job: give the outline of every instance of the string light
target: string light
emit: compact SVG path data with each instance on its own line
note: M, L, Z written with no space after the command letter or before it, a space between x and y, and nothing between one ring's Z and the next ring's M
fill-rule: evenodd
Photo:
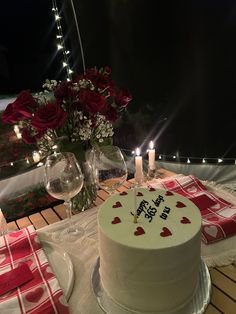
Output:
M63 33L62 31L61 20L62 19L58 11L56 0L52 0L52 5L53 3L52 10L54 14L55 21L58 33L57 32L56 38L58 42L57 43L57 49L58 51L62 51L63 62L62 63L63 68L65 68L67 73L67 81L71 81L73 71L70 69L69 64L68 55L70 52L70 51L66 49L65 44Z
M224 157L219 158L215 157L205 157L185 156L179 156L179 154L177 159L177 155L169 155L161 154L157 156L157 159L165 161L174 162L186 163L190 164L188 163L194 164L192 163L201 164L235 164L236 166L236 159L234 158L222 158Z

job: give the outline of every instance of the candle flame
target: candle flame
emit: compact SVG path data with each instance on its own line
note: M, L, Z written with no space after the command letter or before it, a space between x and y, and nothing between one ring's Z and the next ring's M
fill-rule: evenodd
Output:
M139 156L140 156L140 149L138 148L136 148L136 155Z
M154 144L153 141L150 141L149 146L150 149L153 149L154 148Z
M15 133L19 133L19 127L16 125L14 125L14 129Z

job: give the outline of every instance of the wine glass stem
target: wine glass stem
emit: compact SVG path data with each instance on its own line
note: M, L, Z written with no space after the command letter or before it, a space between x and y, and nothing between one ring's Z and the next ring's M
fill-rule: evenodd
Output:
M66 206L66 211L69 225L68 230L70 231L72 227L72 218L71 220L72 214L72 204L71 200L67 200L64 202L65 208Z

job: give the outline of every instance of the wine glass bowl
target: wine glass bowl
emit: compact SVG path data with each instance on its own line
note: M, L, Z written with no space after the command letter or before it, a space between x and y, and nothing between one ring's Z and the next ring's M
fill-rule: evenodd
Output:
M106 191L110 194L113 194L117 188L121 186L127 178L127 168L125 160L123 155L119 147L115 146L102 146L95 150L95 161L96 177L98 186L102 189Z
M81 190L83 185L83 175L80 167L73 153L66 152L60 153L56 153L56 152L46 158L45 167L44 166L45 174L45 187L48 193L55 198L58 199L64 200L64 205L66 206L66 210L69 223L69 228L67 229L67 233L73 233L75 234L82 233L82 230L80 230L76 227L72 225L71 221L72 209L72 205L71 198L78 194Z

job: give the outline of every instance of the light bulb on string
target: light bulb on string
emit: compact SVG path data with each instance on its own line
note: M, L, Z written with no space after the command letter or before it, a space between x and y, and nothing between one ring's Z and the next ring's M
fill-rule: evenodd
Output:
M190 159L188 157L187 162L188 164L191 163Z
M202 160L202 163L206 163L206 161L204 157Z
M69 65L65 62L61 63L63 64L63 67L67 67Z
M159 159L162 159L162 157L163 156L159 155Z
M218 163L224 162L223 161L220 157L218 160Z
M63 46L59 44L57 46L58 50L64 49L63 48Z

